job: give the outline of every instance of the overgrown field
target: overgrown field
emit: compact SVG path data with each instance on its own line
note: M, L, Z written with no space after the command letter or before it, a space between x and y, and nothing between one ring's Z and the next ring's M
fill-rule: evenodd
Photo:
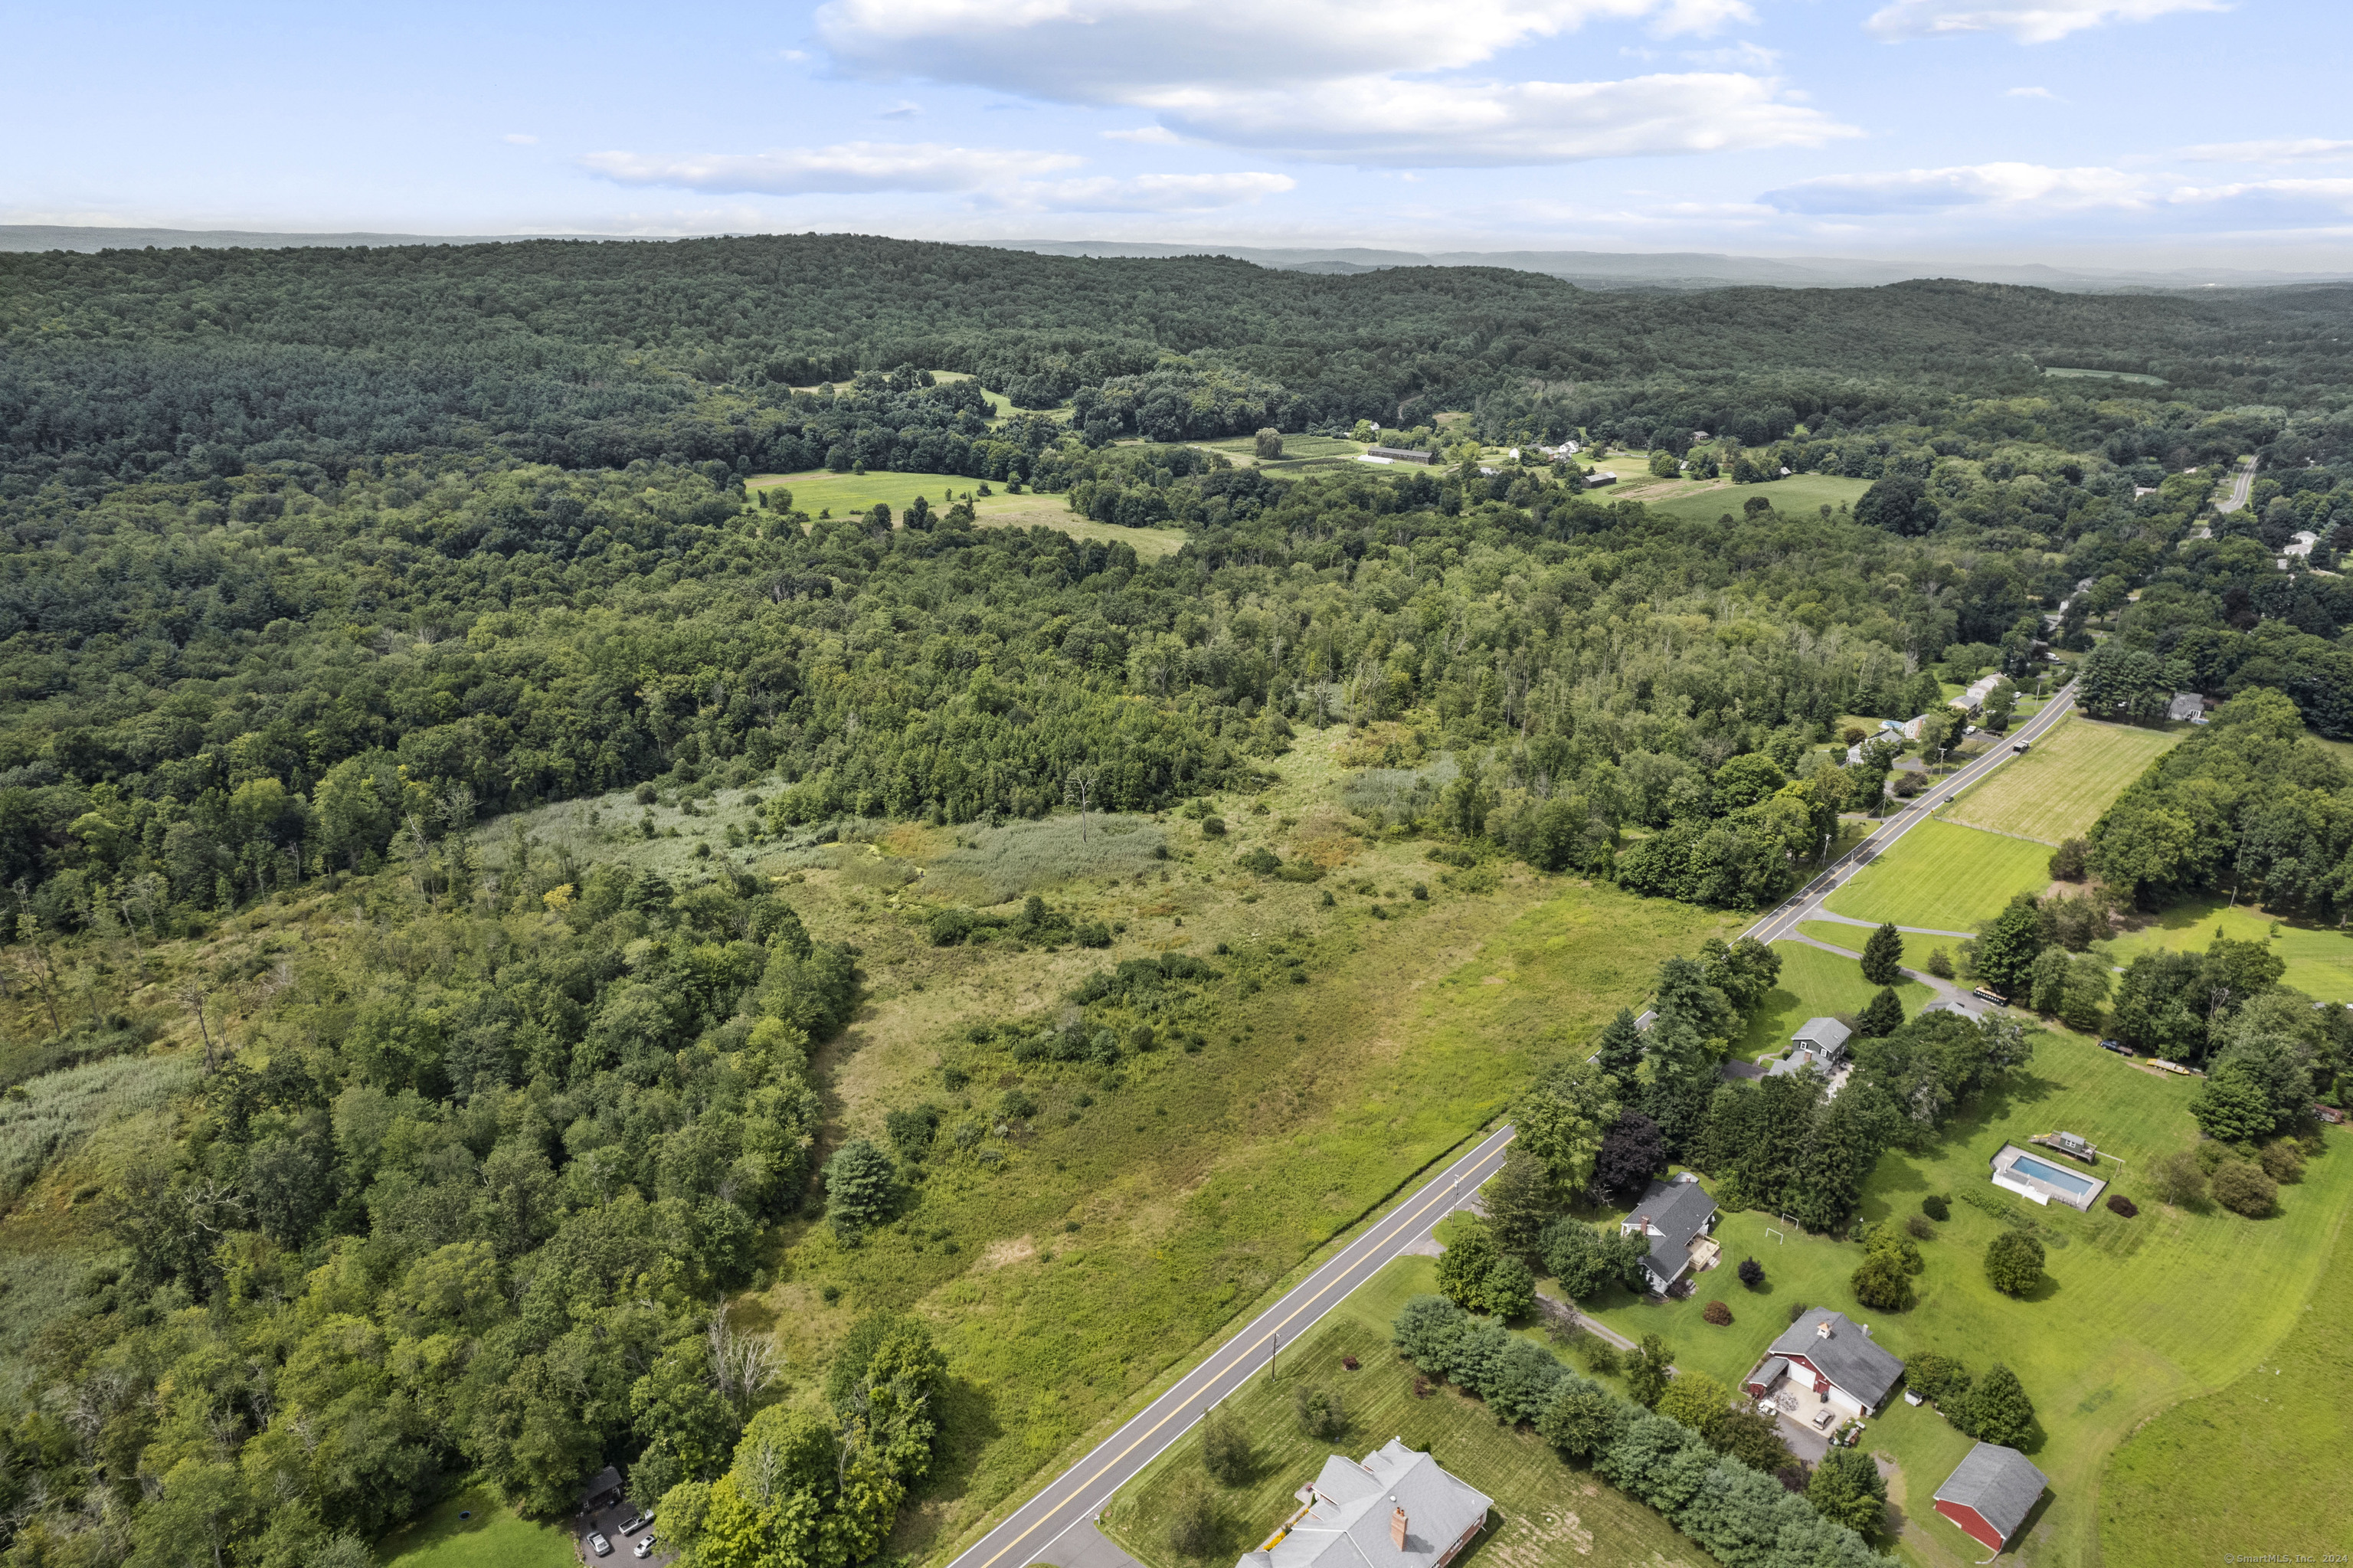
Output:
M2159 729L2091 721L2073 712L2034 743L2029 754L2006 762L1943 812L1945 821L2037 840L2052 844L2084 834L2113 800L2157 758L2188 734L2188 726Z
M1782 964L1779 979L1760 1010L1751 1017L1746 1036L1736 1045L1736 1053L1755 1061L1787 1050L1792 1032L1811 1017L1860 1012L1879 989L1862 980L1859 958L1830 952L1804 942L1782 941L1773 944ZM1905 980L1895 989L1907 1018L1934 998L1934 991L1917 980ZM1856 952L1870 933L1862 927L1829 927L1832 931L1855 933Z
M2048 884L2049 848L2031 842L1933 820L1915 825L1824 902L1832 912L1856 918L1937 930L1974 931L1999 912L2010 897L2021 891L2039 891Z
M1138 1560L1155 1568L1227 1563L1259 1543L1298 1506L1291 1494L1315 1477L1330 1452L1359 1457L1395 1437L1424 1452L1494 1499L1487 1530L1460 1562L1498 1568L1545 1568L1571 1562L1617 1568L1699 1567L1715 1561L1649 1509L1566 1463L1531 1429L1499 1427L1485 1405L1446 1385L1416 1395L1417 1375L1389 1343L1389 1321L1409 1296L1433 1288L1435 1270L1428 1258L1398 1259L1352 1296L1295 1350L1285 1350L1272 1378L1256 1378L1222 1407L1251 1440L1250 1478L1229 1489L1208 1485L1214 1500L1214 1545L1198 1557L1179 1554L1168 1541L1168 1523L1180 1492L1205 1478L1199 1426L1186 1434L1121 1490L1104 1515L1104 1531ZM1347 1423L1345 1435L1326 1441L1303 1435L1293 1404L1302 1389L1324 1389L1340 1396ZM1351 1353L1361 1364L1352 1372L1341 1361Z
M2291 1331L2224 1389L2176 1406L2136 1431L2114 1455L2101 1481L2099 1533L2105 1562L2160 1567L2220 1562L2228 1554L2295 1553L2316 1562L2353 1548L2353 1510L2346 1505L2347 1455L2353 1452L2353 1408L2344 1397L2346 1369L2353 1363L2353 1248L2340 1223L2327 1271L2302 1302ZM2347 1139L2332 1134L2333 1161L2347 1160Z
M2042 1038L2031 1066L1956 1120L1931 1153L1885 1152L1867 1185L1861 1218L1903 1222L1933 1192L1951 1198L1951 1218L1919 1245L1926 1264L1915 1309L1895 1314L1862 1308L1848 1284L1862 1248L1806 1234L1787 1222L1752 1211L1725 1214L1718 1227L1725 1264L1704 1275L1690 1299L1652 1307L1618 1294L1597 1304L1597 1315L1628 1335L1660 1332L1673 1345L1677 1363L1736 1383L1801 1303L1844 1310L1900 1358L1931 1351L1960 1358L1978 1372L1998 1359L2015 1371L2038 1410L2039 1437L2029 1455L2051 1478L2052 1499L2032 1529L2028 1561L2055 1568L2097 1563L2105 1457L2146 1418L2272 1362L2276 1342L2305 1320L2353 1199L2353 1149L2340 1134L2298 1184L2282 1188L2277 1214L2256 1222L2211 1207L2192 1213L2164 1206L2139 1186L2137 1174L2153 1157L2193 1145L2199 1133L2187 1110L2197 1086L2138 1071L2080 1036L2057 1031ZM1928 1509L1926 1500L1970 1446L1931 1408L1897 1402L1869 1426L1866 1443L1901 1464L1902 1555L1927 1568L1978 1562L1973 1543ZM2082 1132L2125 1163L2103 1162L2102 1173L2141 1207L2137 1217L2033 1206L1990 1187L1987 1162L2002 1143L2060 1128ZM1982 1253L2004 1223L1968 1201L1974 1197L2031 1226L2046 1248L2046 1282L2023 1300L1995 1293L1984 1277ZM1767 1284L1754 1293L1740 1286L1733 1266L1751 1255L1766 1266ZM1724 1301L1735 1321L1719 1329L1702 1319L1708 1302ZM2186 1558L2107 1557L2108 1563L2182 1561Z

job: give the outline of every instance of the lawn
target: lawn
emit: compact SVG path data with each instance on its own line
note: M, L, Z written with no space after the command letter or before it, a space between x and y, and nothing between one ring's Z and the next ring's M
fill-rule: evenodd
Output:
M2100 1540L2107 1562L2137 1564L2216 1563L2233 1552L2294 1552L2314 1563L2353 1547L2353 1510L2347 1507L2349 1453L2353 1453L2353 1408L2344 1397L2345 1372L2353 1362L2353 1246L2340 1229L2328 1268L2292 1330L2265 1357L2219 1393L2177 1405L2136 1432L2111 1459L2100 1490ZM2342 1162L2349 1154L2341 1133L2331 1159Z
M2039 892L2048 885L2048 846L1933 819L1914 827L1824 902L1831 912L1852 917L1932 929L1976 931L2019 892Z
M1797 928L1798 934L1854 953L1858 959L1872 933L1871 927L1818 920L1803 922ZM1904 967L1926 973L1928 953L1941 947L1950 955L1955 953L1961 939L1917 933L1901 933Z
M1080 539L1125 542L1146 559L1174 554L1187 542L1183 532L1174 529L1128 528L1093 522L1071 514L1061 495L1002 493L1002 484L991 484L994 495L977 495L981 482L963 476L875 470L862 475L815 471L787 475L764 474L751 476L746 484L754 491L781 486L791 493L794 507L815 517L828 510L837 518L869 511L878 502L901 514L920 494L937 511L944 509L952 497L973 493L977 524L982 526L1048 526Z
M1766 484L1736 485L1727 481L1655 480L1647 475L1645 454L1628 454L1600 461L1600 466L1620 472L1621 483L1594 493L1599 500L1631 499L1662 513L1692 522L1712 522L1726 512L1740 515L1747 499L1759 495L1771 501L1776 510L1786 514L1814 513L1820 506L1848 507L1870 487L1866 480L1802 473Z
M2055 843L2084 833L2120 793L2147 770L2148 765L2187 736L2189 726L2165 730L2092 721L2072 712L2037 742L2027 755L2011 758L1941 813L1945 821Z
M579 1561L570 1537L562 1530L524 1520L501 1500L491 1488L478 1485L465 1488L438 1505L413 1524L386 1537L377 1547L377 1559L390 1568L570 1568Z
M2273 1362L2277 1341L2304 1321L2353 1195L2353 1150L2340 1136L2268 1220L2169 1210L2147 1194L2134 1174L2154 1156L2193 1144L2198 1133L2186 1110L2197 1086L2137 1071L2078 1035L2044 1035L2030 1070L2015 1085L1973 1107L1927 1154L1889 1151L1868 1182L1861 1217L1874 1221L1915 1215L1924 1194L1976 1192L2032 1221L2047 1249L2047 1283L2028 1300L2000 1296L1985 1282L1980 1259L2000 1222L1957 1198L1936 1239L1925 1242L1920 1305L1902 1315L1861 1308L1847 1284L1861 1251L1757 1213L1726 1213L1718 1226L1726 1265L1703 1276L1692 1298L1652 1308L1620 1294L1594 1304L1597 1315L1627 1334L1662 1333L1681 1364L1735 1383L1785 1323L1795 1302L1845 1310L1899 1357L1931 1351L1959 1356L1978 1371L1998 1358L2015 1370L2038 1409L2041 1432L2029 1455L2052 1478L2052 1497L2031 1530L2030 1562L2076 1568L2098 1563L2099 1478L2109 1455L2147 1418ZM1977 1563L1975 1545L1927 1509L1927 1499L1970 1446L1931 1409L1896 1402L1871 1425L1866 1441L1903 1467L1896 1499L1909 1520L1900 1553L1924 1568ZM2114 1187L2141 1205L2137 1218L2031 1206L1989 1187L1986 1159L2004 1142L2058 1128L2080 1131L2126 1163L2103 1163ZM1746 1291L1731 1266L1754 1255L1767 1270L1763 1290ZM1710 1300L1725 1301L1736 1322L1713 1328L1701 1316ZM2191 1559L2124 1554L2105 1561L2135 1564Z
M1862 979L1859 959L1831 953L1804 943L1783 941L1772 945L1783 962L1779 980L1750 1022L1746 1033L1736 1051L1752 1061L1787 1049L1792 1032L1811 1017L1859 1012L1878 991ZM1895 988L1908 1018L1935 996L1927 986L1907 979ZM1865 938L1870 934L1860 927L1832 927Z
M2114 966L2126 967L2140 954L2161 949L2205 949L2219 930L2234 940L2264 941L2287 965L2281 982L2321 1001L2353 1002L2353 934L2334 927L2291 924L2249 906L2226 906L2220 900L2202 898L2174 904L2137 930L2125 933L2104 946Z
M1283 436L1283 457L1261 462L1255 456L1255 437L1245 436L1190 443L1200 450L1216 452L1240 466L1261 466L1271 471L1283 471L1311 460L1353 460L1367 450L1367 444L1343 438L1320 437L1293 434Z
M1191 1563L1224 1565L1255 1546L1298 1507L1292 1493L1318 1474L1327 1455L1337 1450L1356 1457L1397 1436L1494 1498L1488 1528L1459 1562L1504 1568L1538 1568L1568 1562L1641 1568L1715 1562L1652 1510L1565 1463L1532 1430L1500 1428L1483 1404L1443 1385L1417 1399L1414 1372L1389 1344L1388 1324L1403 1299L1434 1283L1430 1259L1400 1259L1354 1296L1295 1350L1286 1351L1273 1378L1258 1378L1226 1401L1226 1409L1251 1437L1255 1464L1250 1479L1229 1489L1213 1487L1219 1539L1201 1558L1182 1558L1167 1544L1171 1494L1202 1471L1198 1427L1180 1438L1119 1492L1104 1513L1104 1531L1142 1563L1162 1568ZM1340 1439L1311 1439L1300 1432L1292 1404L1297 1389L1320 1386L1340 1393L1349 1425ZM1341 1364L1343 1354L1355 1354L1361 1366L1352 1372Z

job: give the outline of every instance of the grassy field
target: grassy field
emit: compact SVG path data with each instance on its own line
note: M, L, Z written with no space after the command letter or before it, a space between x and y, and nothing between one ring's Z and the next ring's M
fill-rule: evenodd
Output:
M2048 885L2048 847L2033 842L1934 820L1915 825L1824 902L1831 912L1852 917L1933 929L1975 931L2016 893L2041 890Z
M1761 495L1771 501L1776 510L1784 514L1813 513L1825 503L1834 509L1851 505L1869 486L1868 481L1803 473L1766 484L1735 485L1729 480L1698 481L1657 479L1646 473L1647 454L1632 453L1599 460L1599 466L1620 473L1620 483L1594 493L1600 500L1636 500L1662 512L1693 522L1711 522L1726 512L1739 515L1749 497Z
M2044 367L2042 373L2046 377L2103 379L2139 385L2157 386L2168 385L2164 378L2144 374L2064 367Z
M1405 1299L1435 1285L1431 1259L1400 1259L1353 1295L1296 1349L1284 1351L1273 1379L1257 1378L1225 1404L1253 1442L1254 1472L1245 1484L1213 1489L1218 1526L1217 1544L1203 1558L1182 1558L1167 1544L1171 1498L1178 1487L1203 1476L1198 1428L1182 1437L1121 1490L1105 1512L1104 1531L1141 1562L1160 1568L1192 1563L1224 1565L1256 1545L1298 1506L1291 1494L1318 1473L1327 1455L1338 1449L1356 1457L1397 1436L1480 1487L1496 1500L1486 1531L1459 1562L1504 1568L1542 1568L1569 1562L1640 1568L1715 1562L1652 1510L1561 1461L1531 1430L1499 1428L1484 1406L1448 1386L1416 1398L1413 1372L1389 1344L1388 1324ZM1329 1441L1308 1438L1299 1431L1292 1401L1302 1387L1322 1387L1340 1393L1349 1422L1345 1436ZM1341 1362L1354 1353L1361 1367L1351 1372Z
M1047 526L1081 539L1125 542L1146 560L1177 552L1186 541L1181 530L1130 528L1092 522L1071 514L1062 496L1033 493L1004 494L1001 483L990 486L999 493L978 496L979 481L960 476L875 470L862 475L814 471L801 473L752 475L746 484L754 491L781 485L791 493L794 506L814 517L828 510L837 519L867 511L880 502L900 514L920 494L936 510L944 509L952 497L972 493L979 526Z
M1339 438L1289 434L1284 436L1282 458L1262 461L1255 456L1255 437L1244 436L1189 443L1200 450L1219 453L1239 466L1261 466L1277 473L1308 460L1355 459L1367 450L1367 443Z
M2292 924L2244 905L2226 907L2221 900L2207 898L2176 903L2138 930L2123 934L2103 947L2116 966L2126 967L2141 953L2163 949L2205 949L2219 930L2234 940L2264 941L2287 965L2282 982L2321 1001L2353 1002L2353 934L2332 927Z
M2031 752L2005 763L1940 814L1947 821L2053 843L2084 833L2111 802L2155 760L2189 733L2188 725L2164 730L2092 721L2072 712L2034 745Z
M1753 1019L1736 1051L1752 1061L1780 1054L1788 1046L1791 1033L1810 1017L1859 1012L1878 991L1862 979L1860 961L1799 942L1776 942L1773 948L1782 960L1780 979ZM1935 996L1928 987L1908 979L1895 988L1908 1018ZM1832 927L1868 937L1861 927Z
M1797 928L1799 935L1847 950L1859 957L1873 930L1869 927L1819 920L1801 923ZM1926 972L1928 953L1940 947L1950 955L1956 953L1960 938L1910 933L1901 934L1904 967Z
M1957 1119L1932 1152L1884 1154L1868 1183L1861 1216L1874 1221L1913 1215L1926 1193L1978 1192L2031 1220L2047 1250L2047 1282L2026 1300L1997 1295L1985 1281L1980 1258L2001 1223L1957 1198L1936 1239L1922 1243L1921 1304L1903 1315L1862 1308L1847 1284L1861 1251L1757 1213L1726 1213L1718 1226L1726 1265L1703 1276L1691 1299L1652 1307L1620 1294L1596 1304L1597 1315L1627 1334L1662 1333L1680 1364L1736 1382L1801 1302L1845 1310L1901 1358L1929 1350L1961 1357L1978 1371L1998 1358L2016 1371L2038 1410L2040 1430L2028 1452L2052 1479L2052 1497L2031 1525L2022 1561L2050 1568L2086 1568L2100 1562L2101 1474L2108 1456L2147 1417L2274 1362L2275 1344L2303 1322L2353 1198L2353 1149L2340 1134L2270 1219L2251 1222L2216 1208L2192 1213L2158 1204L2134 1175L2154 1156L2192 1145L2198 1133L2186 1110L2196 1086L2137 1070L2079 1035L2046 1035L2028 1073ZM1900 1555L1924 1568L1977 1563L1975 1545L1927 1508L1927 1499L1970 1446L1930 1408L1895 1403L1868 1428L1867 1444L1903 1467L1894 1498L1907 1520ZM2103 1170L2142 1210L2137 1218L2033 1207L1990 1188L1986 1160L2003 1142L2057 1128L2080 1131L2126 1163ZM1731 1266L1751 1255L1767 1268L1765 1287L1745 1290ZM1725 1301L1736 1321L1718 1329L1702 1318L1710 1300ZM2213 1560L2112 1554L2110 1565Z
M2327 1272L2305 1303L2295 1327L2265 1357L2219 1393L2177 1405L2139 1429L2116 1451L2101 1483L2100 1540L2107 1563L2153 1565L2213 1563L2232 1553L2297 1553L2312 1563L2353 1548L2353 1510L2346 1506L2353 1449L2353 1408L2344 1397L2345 1369L2353 1364L2353 1245L2340 1230ZM2337 1161L2348 1156L2342 1135L2332 1135Z
M470 1486L435 1507L414 1524L385 1538L377 1547L378 1560L391 1568L568 1568L579 1561L570 1538L564 1531L525 1520L502 1503L490 1487Z

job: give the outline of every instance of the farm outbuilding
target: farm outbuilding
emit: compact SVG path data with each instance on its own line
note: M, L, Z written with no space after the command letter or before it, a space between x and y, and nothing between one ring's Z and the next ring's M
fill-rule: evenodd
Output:
M2047 1478L2018 1451L2005 1446L1980 1442L1964 1458L1933 1497L1935 1509L1987 1548L1999 1553L2025 1521L2047 1485Z
M1436 464L1437 454L1430 451L1377 445L1368 448L1364 456L1393 462L1398 461L1426 465Z

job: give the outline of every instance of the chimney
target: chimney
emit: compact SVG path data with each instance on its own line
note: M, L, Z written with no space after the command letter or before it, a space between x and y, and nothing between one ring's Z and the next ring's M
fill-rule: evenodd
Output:
M1818 1338L1825 1340L1832 1337L1832 1328L1829 1319L1826 1319L1818 1324Z
M1400 1507L1394 1507L1389 1526L1389 1534L1393 1544L1400 1552L1406 1549L1409 1520L1406 1511Z

